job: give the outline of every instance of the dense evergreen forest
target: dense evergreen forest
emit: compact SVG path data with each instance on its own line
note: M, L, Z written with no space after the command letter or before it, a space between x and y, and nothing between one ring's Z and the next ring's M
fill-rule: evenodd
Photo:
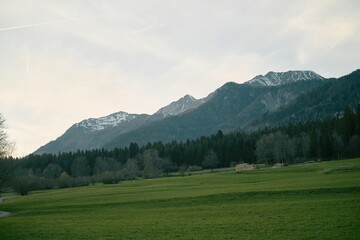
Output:
M27 194L30 190L88 185L95 182L114 183L124 180L134 179L139 177L150 178L162 176L175 172L182 174L203 169L210 169L233 166L239 163L261 163L269 165L277 163L296 163L300 162L347 158L360 156L360 105L355 109L346 108L341 117L304 123L294 123L272 129L268 128L249 133L245 132L227 133L220 131L213 135L183 142L174 141L169 143L155 142L142 146L132 143L127 147L110 150L100 149L55 154L29 155L20 159L7 158L0 161L12 165L12 173L7 175L5 179L0 179L0 190L12 188L22 194Z

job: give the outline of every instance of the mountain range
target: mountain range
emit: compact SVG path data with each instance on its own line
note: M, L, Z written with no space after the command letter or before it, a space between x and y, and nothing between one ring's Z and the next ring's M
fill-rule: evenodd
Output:
M360 70L356 70L348 75L338 78L327 79L312 71L302 71L270 72L265 75L259 75L244 83L240 84L232 82L227 83L203 99L196 99L190 95L186 95L180 99L160 109L152 115L144 114L131 114L123 112L114 113L104 117L87 119L73 125L61 136L38 149L35 154L64 152L100 148L111 148L128 146L132 142L143 145L149 142L161 141L165 142L174 141L182 141L212 134L220 130L224 132L241 131L251 131L265 127L272 127L293 122L301 122L341 115L345 107L355 108L360 102Z

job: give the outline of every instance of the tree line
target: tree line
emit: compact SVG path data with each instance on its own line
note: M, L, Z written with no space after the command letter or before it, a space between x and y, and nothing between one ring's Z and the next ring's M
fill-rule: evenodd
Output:
M315 121L303 123L294 123L274 128L267 128L253 132L244 132L224 133L220 130L215 134L181 142L173 141L168 143L156 142L141 146L132 142L128 147L111 149L98 149L64 153L36 155L31 154L19 159L14 159L3 154L0 161L0 189L12 188L23 195L27 194L30 190L79 186L88 185L92 183L101 182L106 184L139 178L152 178L166 175L176 172L183 175L187 172L233 166L239 163L262 163L270 165L277 163L294 163L312 160L322 160L339 159L360 156L360 105L355 109L346 108L341 116L319 121Z

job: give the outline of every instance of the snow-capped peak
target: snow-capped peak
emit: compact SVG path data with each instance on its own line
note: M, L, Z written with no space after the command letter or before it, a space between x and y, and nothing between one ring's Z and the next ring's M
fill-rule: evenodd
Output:
M129 114L125 112L118 112L110 115L98 118L92 118L84 120L79 123L76 124L76 127L82 127L87 129L91 131L97 131L102 130L108 127L114 127L121 123L122 122L126 121L130 121L136 117L138 115L134 114Z
M178 115L187 111L191 109L194 109L201 105L205 101L202 99L196 99L192 96L188 94L178 100L173 102L166 106L158 110L155 114L160 114L166 116L173 116Z
M274 86L291 83L299 81L316 80L323 80L324 78L318 74L312 71L295 71L279 72L275 72L269 71L265 76L261 75L259 75L250 80L244 83L254 86Z

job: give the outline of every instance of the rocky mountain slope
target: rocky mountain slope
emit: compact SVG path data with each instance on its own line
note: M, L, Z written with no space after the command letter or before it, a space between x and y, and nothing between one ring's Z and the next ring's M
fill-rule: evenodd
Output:
M349 107L355 111L357 105L360 104L360 70L356 70L350 74L336 79L328 79L325 84L305 94L300 95L297 99L283 106L277 110L270 112L265 116L255 121L251 125L251 127L258 128L269 126L276 126L292 122L304 122L316 119L322 119L331 116L341 116L342 113L345 107Z
M196 108L205 102L206 102L206 98L202 99L196 99L190 95L187 95L176 101L169 104L169 105L162 108L158 110L155 114L159 114L165 116L165 117L179 115L185 112Z
M248 84L252 86L278 86L280 85L293 83L298 81L317 80L323 80L324 78L316 73L312 71L295 71L279 72L275 72L269 71L265 76L261 75L259 75L248 81L244 84Z

